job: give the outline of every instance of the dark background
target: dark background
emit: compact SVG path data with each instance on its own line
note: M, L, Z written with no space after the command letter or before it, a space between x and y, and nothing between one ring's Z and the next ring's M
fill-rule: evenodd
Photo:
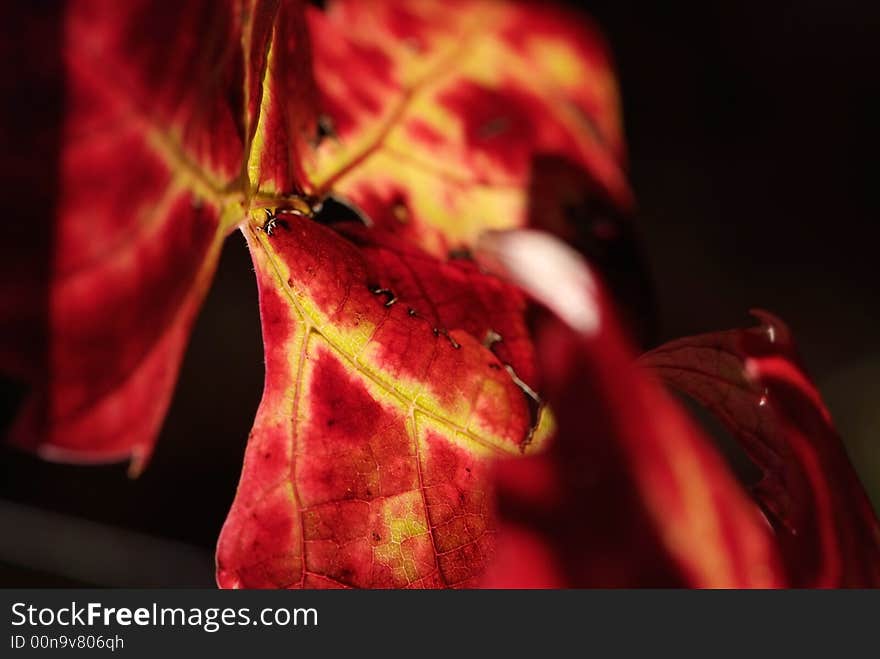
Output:
M656 291L660 340L748 324L747 310L755 305L774 311L790 324L876 506L880 506L880 412L874 400L880 375L880 313L876 303L877 277L878 155L880 6L865 1L723 2L676 6L608 0L587 5L605 31L617 61L630 153L631 179L639 201L637 229ZM82 467L48 464L5 449L0 454L0 533L57 542L54 556L0 556L0 585L105 584L166 584L188 571L192 585L212 583L210 555L235 490L245 443L262 388L262 353L255 285L243 239L237 234L229 238L214 284L197 324L175 396L151 465L137 481L129 480L121 466ZM123 554L114 543L136 548ZM38 511L62 512L65 520ZM160 539L186 543L190 549Z

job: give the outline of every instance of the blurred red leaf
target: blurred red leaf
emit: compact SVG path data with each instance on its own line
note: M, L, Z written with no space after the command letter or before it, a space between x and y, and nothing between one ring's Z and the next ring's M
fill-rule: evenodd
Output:
M483 241L483 258L513 279L551 311L536 325L535 348L541 371L541 388L558 421L558 433L546 454L500 462L497 471L501 521L497 561L489 571L483 585L494 587L594 587L619 586L770 587L784 583L769 529L757 509L733 479L722 459L661 385L637 367L631 350L597 281L577 254L546 234L521 231L491 235Z
M135 472L148 456L165 414L194 316L209 285L222 241L256 199L291 185L291 171L299 169L300 130L312 109L305 24L298 4L266 1L226 2L191 1L166 4L144 1L119 3L102 0L73 0L65 6L61 58L66 95L58 158L59 191L43 255L26 254L30 262L3 289L2 369L28 384L27 398L11 433L11 441L48 458L75 461L105 461L132 458ZM289 110L287 100L294 77L299 94ZM266 81L267 52L278 57Z
M632 201L623 169L624 151L616 81L602 37L583 15L564 11L560 6L478 0L369 0L340 0L328 3L327 11L310 11L315 73L327 126L334 134L319 143L306 171L313 195L335 192L363 210L376 224L393 230L438 256L471 245L483 230L524 226L528 220L534 161L538 156L564 158L582 170L600 193L623 207Z
M802 367L789 330L777 317L757 310L753 313L761 322L757 327L706 334L672 341L644 355L640 361L667 382L706 406L728 427L764 476L752 492L772 523L792 584L813 587L880 587L880 526L819 394Z

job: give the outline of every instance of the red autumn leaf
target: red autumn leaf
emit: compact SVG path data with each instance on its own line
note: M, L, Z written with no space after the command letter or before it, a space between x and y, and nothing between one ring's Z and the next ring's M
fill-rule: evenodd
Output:
M530 183L536 157L564 158L584 171L603 195L625 206L631 199L622 169L623 147L616 83L602 39L584 18L547 6L474 0L409 2L344 0L331 3L326 12L310 11L316 77L326 118L336 135L322 141L306 169L313 194L332 192L351 200L377 223L409 238L431 253L445 258L448 251L470 246L484 229L522 226L528 221Z
M524 299L513 287L483 273L468 261L442 262L377 230L343 226L340 233L307 219L292 217L270 237L254 228L246 231L257 273L266 357L265 391L248 445L241 483L217 550L218 580L222 587L428 587L472 585L491 554L493 529L491 487L486 475L491 457L516 454L538 447L527 397L505 368L509 364L526 373L534 370L533 358L523 321ZM507 364L481 341L486 336L501 335Z
M595 278L579 256L560 242L542 233L524 231L495 234L483 240L483 255L554 313L542 317L535 332L535 349L541 368L541 387L556 417L559 432L546 454L499 463L497 475L501 521L497 561L488 572L484 585L495 587L689 586L698 587L769 587L783 584L778 558L767 527L758 510L733 479L719 455L660 385L641 371Z
M298 134L311 108L304 24L296 6L275 2L188 2L168 4L74 0L65 8L62 59L67 111L60 128L59 193L44 273L21 278L4 292L3 368L29 384L28 397L11 433L11 442L52 459L99 461L133 458L134 470L148 457L167 408L192 321L210 281L223 239L241 218L246 208L277 188L290 189L293 171L300 169ZM294 81L300 94L293 113L284 109ZM47 299L33 293L43 288Z
M706 334L672 341L646 354L641 361L670 384L709 408L731 431L764 476L752 491L771 521L792 583L799 586L822 587L880 587L880 525L832 424L830 414L802 366L788 327L769 313L757 311L753 313L761 322L757 327Z

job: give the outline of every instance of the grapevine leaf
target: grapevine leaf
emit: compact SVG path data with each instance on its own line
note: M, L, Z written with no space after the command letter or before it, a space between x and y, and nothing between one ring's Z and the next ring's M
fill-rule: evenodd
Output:
M709 408L731 431L764 475L752 492L773 525L792 583L803 587L880 586L880 526L856 474L835 431L829 413L802 366L789 329L779 320L766 312L755 311L760 323L757 327L705 334L670 342L642 356L642 362L670 384Z
M443 262L377 229L349 226L330 228L293 214L269 236L256 225L244 228L257 272L266 359L265 391L249 441L239 488L217 548L218 582L223 587L433 587L473 585L491 553L493 529L491 488L486 476L491 458L535 450L545 433L536 433L527 395L507 369L514 364L523 371L535 368L523 318L525 301L515 288L483 273L470 261ZM483 340L489 333L507 350L504 363Z
M325 133L305 171L314 195L334 191L360 208L377 224L391 228L438 256L469 246L484 229L522 226L528 221L528 190L536 157L561 157L585 171L602 194L623 207L631 201L622 170L623 150L616 83L602 39L582 16L573 16L554 7L469 0L455 3L345 0L331 3L328 10L308 13L314 44L315 71L325 115Z
M291 173L300 170L303 127L310 114L311 79L295 67L308 70L308 47L301 7L294 3L253 0L248 2L194 0L159 5L146 1L119 3L100 0L73 0L65 9L60 62L66 90L66 112L60 127L59 196L50 225L48 268L4 288L3 369L29 384L28 396L11 431L11 442L54 460L101 461L132 458L135 472L149 454L168 405L191 324L208 287L223 239L252 204L264 204L279 191L292 192ZM298 85L295 103L287 103L295 79ZM43 288L46 300L33 293Z

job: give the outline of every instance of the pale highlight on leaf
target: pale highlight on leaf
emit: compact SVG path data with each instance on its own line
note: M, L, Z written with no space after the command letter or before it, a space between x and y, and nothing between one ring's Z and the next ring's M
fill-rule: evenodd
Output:
M488 268L508 274L514 282L533 298L542 302L576 331L586 335L593 334L598 331L600 322L600 311L597 305L597 286L590 271L584 267L582 257L573 249L547 233L531 230L489 232L482 235L477 244L478 255Z

